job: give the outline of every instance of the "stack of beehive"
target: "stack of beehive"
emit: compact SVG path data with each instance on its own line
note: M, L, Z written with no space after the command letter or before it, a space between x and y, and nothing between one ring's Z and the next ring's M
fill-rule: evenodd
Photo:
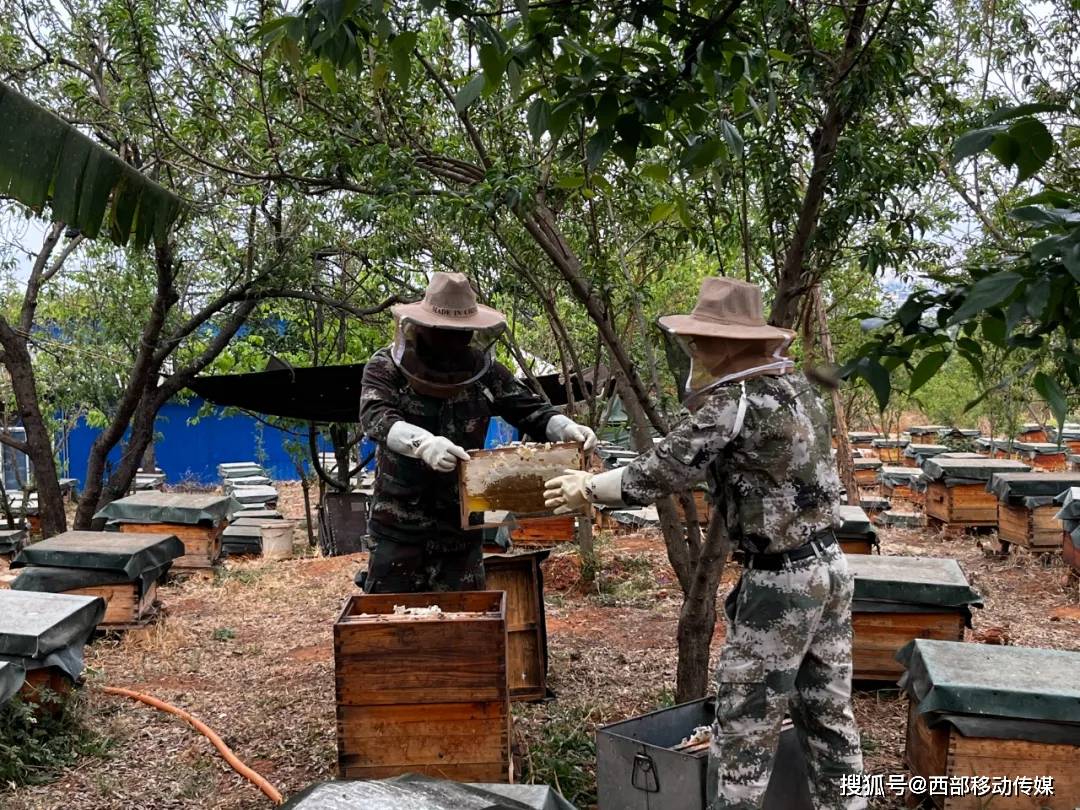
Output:
M252 460L251 462L230 462L219 464L217 468L225 494L231 496L246 508L275 508L278 500L278 494L264 468Z

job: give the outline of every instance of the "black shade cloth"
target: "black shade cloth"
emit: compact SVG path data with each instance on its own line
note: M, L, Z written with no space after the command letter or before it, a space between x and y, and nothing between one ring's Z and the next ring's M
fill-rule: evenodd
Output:
M134 533L69 531L26 547L12 563L12 568L27 566L58 567L72 569L91 569L120 576L119 582L134 581L148 571L158 570L186 553L183 543L173 535Z
M25 670L21 663L17 662L0 661L0 707L8 701L20 690L25 680Z
M164 576L171 566L171 562L167 562L160 566L142 570L138 575L131 577L122 572L99 569L56 567L50 566L31 566L24 569L11 585L12 590L61 593L77 589L109 585L137 584L140 598L146 594L151 584Z
M930 481L942 481L947 486L965 484L988 483L993 475L1000 473L1028 472L1031 468L1022 462L1010 460L988 459L984 457L964 458L946 458L939 456L925 461L923 469Z
M364 363L304 368L281 368L253 373L196 377L188 387L207 401L220 406L233 407L280 417L324 423L356 423L359 419L360 394Z
M6 590L0 590L0 655L42 658L75 642L83 643L103 617L106 606L105 599L86 596Z
M1072 487L1080 487L1080 472L1068 473L1028 472L1030 473L997 473L992 476L987 489L998 497L999 501L1018 504L1026 497L1035 497L1050 498L1049 503L1056 497L1063 494Z

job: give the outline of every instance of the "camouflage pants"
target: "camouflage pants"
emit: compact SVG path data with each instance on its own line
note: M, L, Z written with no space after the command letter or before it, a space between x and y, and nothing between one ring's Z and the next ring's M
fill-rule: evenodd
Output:
M854 586L842 551L834 544L817 557L799 560L778 571L747 569L725 607L728 615L728 633L717 670L716 717L710 754L709 810L749 810L760 807L769 780L785 714L791 715L805 758L815 810L855 810L867 807L864 798L842 796L841 776L862 771L860 741L851 706L851 604Z
M377 539L370 555L364 589L366 593L415 593L441 591L483 590L485 583L481 538L478 532L468 545L457 549L434 549L425 544L400 543L385 538Z

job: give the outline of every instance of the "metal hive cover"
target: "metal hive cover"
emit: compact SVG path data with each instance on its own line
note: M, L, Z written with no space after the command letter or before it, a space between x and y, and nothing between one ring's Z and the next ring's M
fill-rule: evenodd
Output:
M855 578L855 599L941 607L978 606L982 604L981 596L971 587L958 563L955 559L877 555L847 555L848 566Z
M1068 453L1068 447L1057 443L1041 442L1024 442L1018 441L1013 444L1014 449L1020 452L1027 452L1041 455L1046 454L1050 455L1064 453Z
M265 503L272 500L276 500L278 496L277 490L271 486L239 486L231 490L231 497L240 504L255 503Z
M941 425L923 425L919 426L912 426L906 429L909 435L923 435L936 434L941 430L947 429L947 426Z
M974 482L988 482L994 473L1026 472L1030 470L1030 466L1019 461L1003 459L990 459L982 457L974 458L928 458L923 465L923 470L931 481L967 480Z
M235 520L248 519L271 520L284 518L279 511L271 509L255 508L248 507L242 509L234 515Z
M0 661L0 707L8 702L21 688L25 680L25 670L21 665L15 662Z
M883 482L902 486L911 484L923 477L921 469L915 467L893 466L883 466L879 471L879 479Z
M873 447L890 448L902 448L907 446L911 441L907 439L882 438L872 440Z
M192 525L205 521L216 523L230 518L242 508L240 503L226 495L211 493L169 493L150 491L135 494L112 502L98 512L94 517L126 522L149 523L175 523Z
M5 529L0 531L0 553L6 553L14 551L22 547L28 536L28 531L25 529Z
M184 555L186 547L174 535L134 533L80 531L69 531L26 547L12 563L12 568L28 565L103 570L119 572L133 580L147 571L159 568L165 564Z
M1080 670L1080 653L1046 649L917 639L900 650L896 657L907 669L900 684L917 703L921 713L950 713L1062 723L1080 723L1080 684L1075 676Z
M10 590L0 590L0 654L35 658L39 658L87 636L104 616L106 602L99 597Z
M261 541L261 521L253 525L249 524L241 525L233 524L226 528L222 533L222 539L235 541L243 539Z
M1072 487L1080 487L1080 473L1062 473L1031 472L1027 473L1001 473L993 475L987 489L996 495L1000 501L1017 500L1024 497L1048 496L1055 497L1063 494Z
M1080 486L1072 487L1062 493L1055 499L1057 503L1061 504L1062 508L1055 516L1058 520L1075 519L1080 519Z
M881 459L875 458L855 458L853 461L853 465L855 469L879 469L882 465Z

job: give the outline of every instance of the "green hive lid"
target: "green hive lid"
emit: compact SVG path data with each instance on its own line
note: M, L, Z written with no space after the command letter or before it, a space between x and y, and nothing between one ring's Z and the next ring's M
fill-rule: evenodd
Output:
M872 441L873 446L881 448L901 448L905 447L910 443L910 439L894 438L879 438Z
M923 463L923 470L931 481L957 481L988 482L995 473L1026 472L1030 470L1029 466L1019 461L1004 459L991 459L983 457L973 458L930 458Z
M866 513L860 506L848 505L840 505L834 511L834 520L840 524L834 529L837 536L861 538L874 532L869 518Z
M909 444L904 450L904 455L913 458L928 458L939 454L948 452L949 448L943 445L929 444Z
M22 686L25 680L25 671L22 665L16 662L0 661L0 706L2 706L16 694Z
M846 559L855 579L855 599L940 607L982 606L981 596L970 586L956 559L938 558L873 555L847 555Z
M1080 723L1080 683L1076 677L1080 669L1080 653L1047 649L916 639L900 650L896 658L908 669L900 683L917 705L920 712L970 715L1063 723Z
M912 426L907 429L908 435L924 435L935 434L942 430L947 429L947 426L939 425L923 425L919 426Z
M882 482L889 483L893 485L909 485L913 484L923 477L922 470L916 467L894 466L883 466L879 472L879 478Z
M40 658L86 637L104 616L106 601L100 597L13 590L0 590L0 655Z
M28 536L28 530L24 529L4 529L0 531L0 553L5 553L17 550L24 544Z
M1018 500L1025 497L1056 497L1066 492L1072 487L1080 487L1080 473L1063 473L1030 472L1026 473L997 473L993 475L987 489L996 495L1000 501Z
M938 435L943 438L951 436L956 436L970 438L974 438L981 435L980 429L968 429L948 427L943 427L937 431Z
M119 572L134 580L147 571L158 568L175 559L184 556L185 548L182 542L173 535L132 533L80 531L69 531L26 547L12 563L12 569L27 565L101 570Z
M1057 503L1062 505L1062 509L1054 517L1059 520L1074 519L1080 519L1080 487L1072 487L1063 492L1055 499Z
M204 521L214 523L229 519L243 507L230 496L211 493L169 493L150 491L135 494L112 502L98 512L95 517L130 523L172 523L194 525Z
M1052 455L1068 453L1068 447L1050 442L1026 442L1018 441L1013 443L1013 447L1016 451L1030 453L1034 455Z

